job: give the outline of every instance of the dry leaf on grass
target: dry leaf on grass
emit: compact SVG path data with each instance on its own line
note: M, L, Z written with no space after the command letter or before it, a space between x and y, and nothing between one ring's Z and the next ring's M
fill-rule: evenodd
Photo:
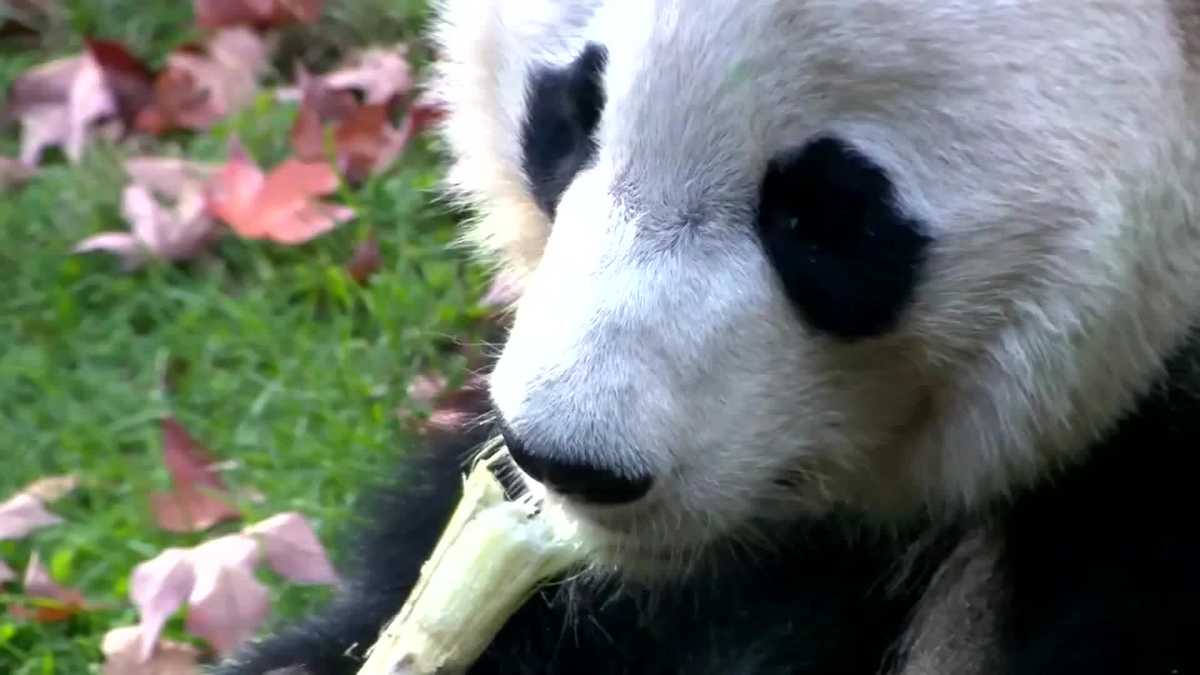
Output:
M213 240L216 230L207 212L206 203L202 193L184 195L171 210L162 206L150 190L141 185L132 184L125 187L122 194L122 215L131 225L131 232L108 232L97 234L82 241L73 249L77 253L101 251L111 253L120 257L126 270L136 269L152 258L167 260L184 260L193 258L206 249Z
M351 182L358 183L385 170L393 164L407 146L410 136L392 125L387 107L382 104L369 104L360 107L344 119L337 127L334 134L338 169Z
M228 162L217 175L210 186L208 201L211 212L228 225L241 237L249 239L267 239L284 244L300 244L323 234L353 217L354 211L348 207L320 202L319 198L335 192L340 183L337 173L327 164L289 158L266 174L239 146L235 146Z
M243 107L252 100L258 88L258 80L267 66L267 47L263 39L251 30L243 28L229 28L216 33L201 47L184 48L171 54L163 70L154 80L152 101L139 112L135 124L137 129L150 133L161 133L175 129L206 130L218 121Z
M61 523L63 519L45 509L43 501L34 495L21 492L8 499L0 504L0 540L17 539L25 537L33 531Z
M251 26L262 29L272 28L295 23L308 24L318 21L323 11L324 0L194 0L194 8L197 24L203 28L218 28L232 26Z
M176 261L191 259L203 253L216 238L218 231L208 212L204 184L216 167L170 158L141 157L129 160L125 167L133 181L124 188L122 196L122 214L130 225L130 232L104 232L81 241L73 250L77 253L99 251L111 253L120 257L126 270L136 269L151 259Z
M424 98L414 102L399 127L393 124L392 117L401 99L412 90L412 77L404 46L391 49L373 49L362 53L348 66L320 76L312 76L301 69L298 74L300 108L291 132L292 147L297 157L308 162L327 158L326 128L332 128L334 157L339 171L352 183L358 183L389 168L401 154L415 134L422 132L436 116ZM288 99L296 94L284 94Z
M60 517L48 511L45 505L60 498L75 488L78 480L73 476L54 476L35 481L0 504L0 540L17 539L27 536L37 530L64 522ZM16 578L15 572L0 560L0 585Z
M194 646L172 641L160 640L153 644L149 654L143 654L141 647L143 633L139 626L124 626L107 631L102 641L101 650L105 657L102 675L203 675L199 662L200 652Z
M138 626L140 646L137 653L141 660L149 659L156 646L163 627L169 618L186 600L195 582L195 576L188 550L172 548L164 551L158 556L135 567L131 574L130 591L131 600L138 609L141 620Z
M205 574L198 574L196 583L188 600L189 605L186 622L186 627L189 632L206 640L222 656L227 655L239 646L253 637L268 615L270 596L268 589L254 577L253 572L241 567L229 565L208 567Z
M28 166L36 166L47 148L60 146L72 162L78 161L92 136L101 133L116 139L129 128L156 134L175 129L203 130L250 102L258 88L258 80L267 66L267 46L263 39L249 28L235 27L214 32L202 45L186 46L169 55L163 72L155 73L118 41L89 39L82 54L45 63L30 69L16 79L10 90L4 116L21 121L22 131L20 159Z
M280 575L296 583L335 584L337 577L314 531L301 515L289 512L280 514L244 528L240 533L222 536L189 549L171 548L136 566L131 579L130 594L140 616L141 656L149 657L166 622L185 602L187 606L187 630L211 643L220 653L227 653L255 634L267 616L269 605L268 590L254 576L255 569L263 560Z
M57 501L74 491L80 485L79 476L72 474L65 474L61 475L49 476L37 479L25 487L21 492L36 497L46 504Z
M40 623L51 623L65 620L87 608L87 602L82 593L75 589L64 587L55 582L41 561L39 553L35 551L29 560L23 582L23 594L33 601L28 607L23 605L13 605L9 610L15 617Z
M313 584L331 584L337 582L337 576L325 553L321 544L310 524L298 513L288 512L277 515L245 528L244 533L258 539L268 564L276 573L295 582Z
M407 47L402 44L391 48L373 48L365 50L352 57L349 63L324 75L321 79L324 86L334 90L353 90L361 93L363 103L370 105L392 105L398 97L408 94L413 85L412 70L408 60Z
M100 65L89 51L81 55L54 60L28 70L15 80L9 91L7 113L21 122L21 161L28 166L36 166L47 148L61 146L70 161L76 162L81 158L84 148L100 126L103 134L119 134L121 130L116 99L108 87Z
M143 185L152 191L169 199L176 200L192 192L203 192L205 184L213 177L219 168L218 164L194 161L171 157L147 156L136 156L125 160L124 169L133 182Z
M141 110L152 102L154 73L122 44L114 41L90 39L87 42L87 51L99 67L104 83L126 128L132 128L134 121Z
M151 493L151 508L160 527L171 532L196 532L206 530L221 522L240 518L240 512L229 503L231 499L223 483L212 467L214 461L209 452L197 443L173 417L162 420L164 460L171 478L172 491Z

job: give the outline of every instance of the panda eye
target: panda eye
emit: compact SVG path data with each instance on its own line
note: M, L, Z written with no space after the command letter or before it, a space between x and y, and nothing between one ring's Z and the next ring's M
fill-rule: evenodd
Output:
M788 296L804 321L815 329L847 341L878 336L894 328L915 290L928 240L919 223L902 212L895 201L893 185L884 170L839 139L824 137L772 159L762 180L757 225L762 244Z
M606 101L601 80L607 57L605 48L590 43L573 62L564 67L541 69L531 78L527 98L527 111L522 131L523 168L534 198L540 208L553 219L560 198L574 176L595 157L597 149L594 133Z

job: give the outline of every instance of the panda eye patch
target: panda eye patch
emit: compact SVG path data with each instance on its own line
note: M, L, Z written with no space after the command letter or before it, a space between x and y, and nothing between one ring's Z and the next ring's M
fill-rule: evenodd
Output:
M527 110L522 130L523 169L536 202L547 215L553 218L560 198L575 175L594 158L597 149L594 133L605 104L605 95L601 79L607 58L606 49L592 42L573 62L564 67L545 68L538 71L531 77L527 97Z
M838 138L823 137L772 159L762 181L756 226L765 251L798 313L810 327L845 341L880 336L893 328L914 294L928 241L919 223L901 212L895 200L893 184L884 170Z

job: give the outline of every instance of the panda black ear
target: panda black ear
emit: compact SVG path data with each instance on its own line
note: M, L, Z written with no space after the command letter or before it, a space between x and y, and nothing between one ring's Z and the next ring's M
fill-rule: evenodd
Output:
M529 82L525 119L522 128L523 169L533 197L541 209L553 220L559 199L575 175L596 157L597 147L594 134L606 101L602 79L607 60L607 51L599 44L589 43L579 56L565 67L543 69L534 73Z
M757 225L762 244L789 297L804 321L816 330L847 341L878 336L894 328L915 293L929 239L920 223L902 212L895 199L893 183L882 168L838 138L823 137L772 159L764 176L759 197Z

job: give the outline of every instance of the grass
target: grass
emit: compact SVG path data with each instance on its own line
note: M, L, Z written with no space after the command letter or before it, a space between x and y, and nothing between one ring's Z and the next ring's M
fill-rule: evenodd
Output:
M449 248L455 217L430 197L439 173L438 151L425 140L409 151L394 170L345 195L360 217L321 240L293 249L233 239L222 240L215 261L178 266L157 265L126 275L112 258L70 255L72 244L97 231L125 228L118 212L122 147L96 146L78 167L53 158L32 184L0 198L0 478L0 500L39 476L73 472L85 481L80 489L51 508L67 522L16 542L0 542L0 558L20 570L36 549L60 583L79 588L101 607L61 623L34 624L0 613L0 674L99 673L100 639L109 628L136 622L127 587L131 567L170 546L187 546L238 526L230 525L202 535L174 535L155 528L147 495L169 485L162 463L158 419L172 414L231 467L222 474L234 490L254 489L266 498L239 502L249 522L289 509L306 514L339 563L336 545L350 523L354 499L375 476L386 475L414 442L396 412L416 408L404 395L407 381L428 368L461 378L465 364L447 345L476 338L483 273ZM192 36L189 4L159 0L73 0L54 26L54 50L0 50L0 89L26 66L78 48L83 33L124 40L152 60ZM347 0L329 7L324 28L287 35L317 68L341 47L419 34L424 3ZM222 157L230 136L237 135L265 165L281 159L295 108L274 103L266 96L209 134L179 137L136 149L210 160ZM384 265L365 288L355 284L341 267L368 230L378 234ZM273 590L273 624L305 611L329 591L284 584L264 573ZM0 153L15 149L15 131L0 136ZM176 385L168 396L159 385L168 372ZM167 636L185 638L177 618ZM16 596L0 594L0 606Z

